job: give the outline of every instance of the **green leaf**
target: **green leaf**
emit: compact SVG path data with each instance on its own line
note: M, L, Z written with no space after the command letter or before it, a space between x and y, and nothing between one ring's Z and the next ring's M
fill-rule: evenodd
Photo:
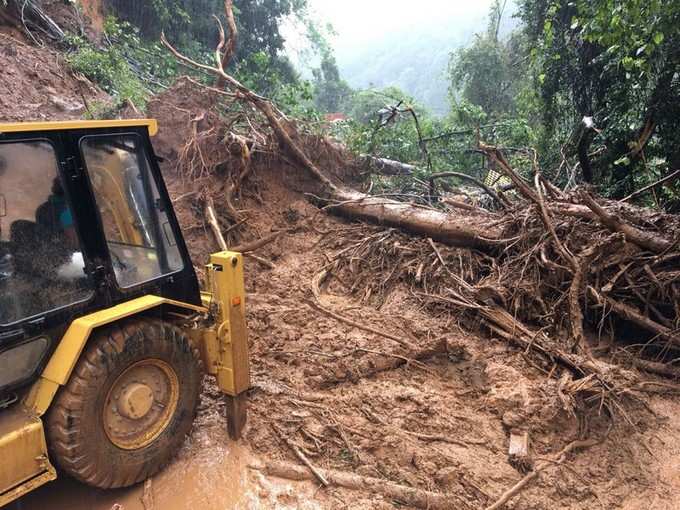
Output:
M664 34L662 32L658 32L654 34L653 39L654 43L658 46L659 45L663 42L664 38Z

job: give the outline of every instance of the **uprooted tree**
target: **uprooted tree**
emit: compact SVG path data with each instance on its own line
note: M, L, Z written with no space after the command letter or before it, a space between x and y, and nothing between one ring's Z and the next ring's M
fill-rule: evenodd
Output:
M227 187L226 201L231 219L240 221L231 201L251 172L250 153L256 146L274 141L282 155L311 176L316 183L307 195L326 211L376 225L343 240L343 247L312 283L317 296L323 281L344 271L355 278L352 288L366 299L375 299L395 280L412 285L413 294L430 306L442 306L459 310L462 318L480 323L493 335L523 348L534 365L558 382L558 392L565 408L583 420L593 414L626 417L626 403L663 385L646 382L631 366L673 377L679 375L673 366L660 362L669 350L680 349L680 235L680 221L676 217L594 197L587 189L566 193L549 182L534 163L532 183L511 166L501 148L480 143L476 149L512 181L513 191L505 194L486 189L502 207L499 212L468 205L449 213L430 205L398 201L386 196L374 196L356 190L327 173L309 156L295 123L276 108L270 100L250 90L225 71L236 43L231 0L224 1L231 28L228 38L218 19L220 41L215 51L215 66L198 63L183 55L162 36L163 42L182 63L215 76L215 86L191 82L229 103L243 105L239 114L252 117L250 124L265 125L268 135L254 129L251 137L231 132L227 138L239 146L242 164ZM195 175L194 163L207 172L212 164L201 151L202 134L197 126L209 116L213 123L223 122L215 111L194 120L192 140L187 143L181 159ZM207 217L222 247L226 246L210 203ZM409 359L418 359L418 345L400 342ZM628 341L625 347L611 349L615 335ZM342 321L342 317L318 305L320 309ZM587 443L574 443L570 451Z

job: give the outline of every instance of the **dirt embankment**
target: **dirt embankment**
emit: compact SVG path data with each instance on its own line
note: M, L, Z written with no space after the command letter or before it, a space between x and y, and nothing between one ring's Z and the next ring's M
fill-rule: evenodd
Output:
M330 488L318 490L310 483L275 482L246 467L253 462L298 461L283 438L295 442L313 464L451 496L451 508L485 508L525 475L508 462L507 452L510 433L529 432L534 461L554 455L585 426L603 442L548 470L506 507L518 509L591 508L670 509L679 507L680 402L676 397L660 395L651 399L647 410L631 410L629 423L616 422L608 434L605 417L583 425L568 414L542 371L506 343L462 330L458 315L444 309L423 308L407 286L397 282L388 287L379 305L351 297L354 282L336 277L321 288L321 305L374 332L339 321L314 305L312 286L332 255L345 248L333 241L338 234L372 235L365 227L328 216L310 203L305 175L263 146L253 150L253 169L233 203L242 223L230 219L225 201L227 179L242 163L229 146L215 146L214 151L225 151L225 164L199 182L177 172L177 163L192 132L192 119L200 118L210 101L179 87L150 102L148 115L158 118L162 130L154 143L158 153L166 158L164 173L198 269L217 247L204 221L206 189L214 200L228 240L232 245L264 237L276 230L288 232L256 252L275 268L249 259L246 275L253 385L250 395L250 421L241 445L230 444L223 429L224 406L213 386L207 380L196 427L175 463L145 487L103 493L63 482L45 487L21 502L15 508L144 508L151 497L157 508L396 508L401 504L375 492ZM9 72L0 76L0 118L7 120L60 119L83 116L77 80L66 71L58 55L17 42L11 35L0 33L0 53L7 56ZM314 152L325 170L339 169L336 158L323 141ZM50 98L52 94L73 102L74 109L58 107ZM413 359L413 345L430 353ZM337 178L350 178L339 170Z
M15 30L3 30L0 26L0 56L3 68L0 78L0 122L63 120L75 119L86 117L89 105L106 101L108 96L83 77L78 77L65 62L63 54L48 48L39 48L25 42L23 36Z

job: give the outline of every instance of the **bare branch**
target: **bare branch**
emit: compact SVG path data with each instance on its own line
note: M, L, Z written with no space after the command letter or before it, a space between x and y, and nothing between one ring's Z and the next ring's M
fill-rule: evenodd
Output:
M226 69L236 53L237 46L238 32L237 27L233 13L233 0L225 0L224 3L229 32L229 37L226 43L226 47L220 61L220 67L223 71ZM216 84L217 87L222 87L225 85L225 81L222 77L218 77ZM224 41L224 30L220 23L221 40ZM224 43L219 48L220 52L225 45Z
M505 209L510 205L507 200L503 199L490 187L481 181L469 175L457 172L444 172L440 173L436 173L429 176L431 192L434 195L434 180L449 177L456 177L473 183L481 188L498 203Z
M650 190L664 184L672 181L679 177L680 177L680 170L677 170L659 180L649 185L644 187L639 190L620 200L620 202L626 202L641 195Z

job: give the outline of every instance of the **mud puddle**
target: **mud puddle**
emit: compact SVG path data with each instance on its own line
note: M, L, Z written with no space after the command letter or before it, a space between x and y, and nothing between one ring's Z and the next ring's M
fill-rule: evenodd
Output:
M215 418L215 424L206 428L199 424L209 417L199 415L194 431L173 463L145 484L118 490L99 490L81 484L64 476L6 507L7 510L226 510L241 510L260 509L283 510L292 509L315 510L320 508L313 500L314 488L311 484L267 478L247 467L258 460L243 442L231 442L215 416L211 412L210 421Z

